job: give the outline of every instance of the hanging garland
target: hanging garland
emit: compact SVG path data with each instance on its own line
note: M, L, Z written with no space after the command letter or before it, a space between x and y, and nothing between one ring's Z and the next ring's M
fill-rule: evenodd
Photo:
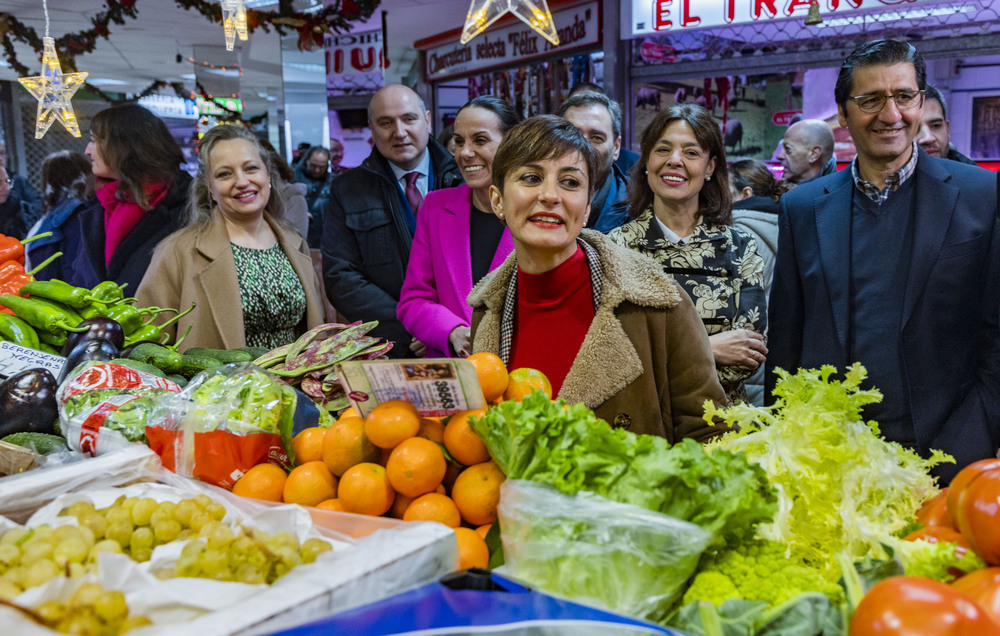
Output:
M311 13L304 13L293 10L292 0L280 0L276 11L247 10L248 31L252 32L259 27L270 33L271 27L283 36L293 30L298 32L298 49L311 51L314 46L322 46L324 35L351 30L350 23L369 19L380 4L380 0L344 0ZM109 39L111 24L124 25L127 18L137 19L136 0L105 0L105 9L91 18L91 28L57 38L55 43L63 64L70 73L77 70L75 59L77 55L94 51L99 38ZM18 59L14 46L14 40L27 44L41 56L43 49L42 39L32 27L26 25L11 14L0 12L0 46L6 59L14 71L21 76L30 75L30 69ZM213 22L222 23L222 11L218 3L201 0L174 0L179 7L196 11ZM84 84L90 91L109 102L128 101L121 98L116 98L92 85ZM148 95L167 84L159 80L142 92Z

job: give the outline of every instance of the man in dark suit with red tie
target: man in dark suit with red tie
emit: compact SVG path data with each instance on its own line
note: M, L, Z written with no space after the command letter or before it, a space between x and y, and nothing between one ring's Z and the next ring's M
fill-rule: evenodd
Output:
M407 267L417 214L427 191L458 186L463 181L452 156L430 134L430 115L420 97L410 87L391 85L379 90L369 102L368 115L374 143L373 151L361 164L338 177L332 183L321 243L324 282L330 302L348 320L378 321L380 325L371 334L395 342L390 357L422 357L425 346L409 335L397 319L396 308Z
M926 454L937 448L954 456L957 463L938 466L937 473L946 484L958 469L974 461L996 455L1000 437L1000 232L997 219L997 176L987 170L927 155L914 141L921 124L926 78L924 60L912 45L887 39L860 44L843 63L835 90L841 125L848 127L858 153L850 168L799 186L781 198L779 245L769 310L768 396L775 380L773 369L817 368L827 363L841 369L858 360L869 370L868 384L881 390L885 399L864 411L865 418L878 420L883 436Z

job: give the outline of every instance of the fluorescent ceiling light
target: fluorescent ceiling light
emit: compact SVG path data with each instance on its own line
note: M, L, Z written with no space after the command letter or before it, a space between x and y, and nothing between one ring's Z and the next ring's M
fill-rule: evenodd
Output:
M322 73L326 73L326 67L321 64L313 64L303 63L287 62L283 65L293 69L307 72Z
M118 86L127 85L132 82L122 80L112 79L98 78L88 79L88 83L97 86Z

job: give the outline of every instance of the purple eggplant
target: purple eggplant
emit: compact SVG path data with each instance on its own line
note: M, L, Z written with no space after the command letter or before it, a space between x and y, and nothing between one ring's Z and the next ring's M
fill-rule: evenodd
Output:
M58 378L58 385L62 383L72 370L84 362L95 361L106 361L120 357L120 350L112 343L103 339L87 339L79 343L68 355Z
M27 432L55 434L55 424L58 418L58 410L56 396L58 385L51 372L42 368L26 369L11 376L0 385L0 438L18 432Z
M100 339L106 340L121 350L124 346L125 335L122 326L116 320L100 316L94 316L79 323L78 327L88 327L87 331L68 334L66 342L62 349L63 356L69 356L79 343L85 340Z

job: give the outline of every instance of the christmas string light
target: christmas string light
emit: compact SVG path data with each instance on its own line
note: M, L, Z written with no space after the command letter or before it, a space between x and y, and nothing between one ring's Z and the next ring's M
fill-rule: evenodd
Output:
M63 73L56 53L54 39L49 36L49 19L47 0L43 0L43 8L46 22L43 43L42 70L40 76L18 78L19 82L39 101L36 118L35 139L41 139L55 120L59 120L69 133L75 137L81 137L79 125L70 100L86 79L89 73L85 72Z
M232 66L221 66L211 62L198 60L193 57L188 57L187 62L215 70L214 69L223 71L232 70L237 70L240 77L244 76L242 67L238 65Z
M461 44L466 44L473 38L483 32L497 20L507 13L512 13L535 31L554 45L558 46L560 42L546 0L539 0L535 2L531 0L472 0L460 40Z
M222 12L225 38L227 51L233 51L236 35L242 41L248 41L247 14L244 0L222 0L220 4Z

